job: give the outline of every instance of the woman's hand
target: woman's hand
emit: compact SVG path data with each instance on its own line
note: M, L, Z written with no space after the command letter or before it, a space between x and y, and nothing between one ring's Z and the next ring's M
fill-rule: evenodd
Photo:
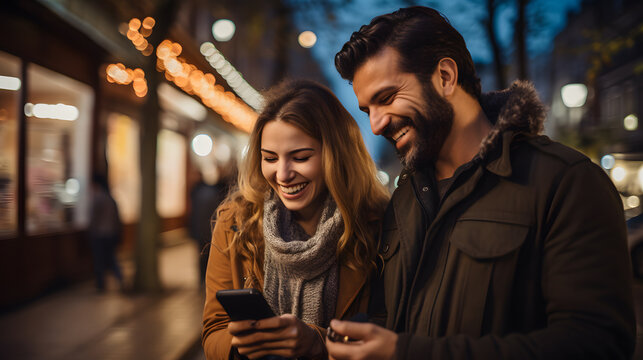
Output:
M321 356L326 352L323 342L317 332L292 314L283 315L261 320L253 320L230 322L227 330L233 335L232 346L236 347L239 353L251 359L259 358L268 355L276 355L289 358L305 357L314 358Z

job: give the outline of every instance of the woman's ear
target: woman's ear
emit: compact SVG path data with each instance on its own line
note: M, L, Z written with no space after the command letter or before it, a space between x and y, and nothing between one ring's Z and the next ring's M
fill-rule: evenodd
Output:
M447 97L451 95L455 92L458 80L458 70L456 62L452 59L447 57L440 60L437 66L433 77L436 80L433 85L437 85L436 89L442 96Z

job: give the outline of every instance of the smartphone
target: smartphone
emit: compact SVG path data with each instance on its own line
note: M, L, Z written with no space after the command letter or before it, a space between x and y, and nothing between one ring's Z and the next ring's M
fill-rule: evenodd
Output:
M216 294L217 299L226 311L232 321L251 320L258 320L276 316L260 291L256 289L249 288L247 289L219 290Z

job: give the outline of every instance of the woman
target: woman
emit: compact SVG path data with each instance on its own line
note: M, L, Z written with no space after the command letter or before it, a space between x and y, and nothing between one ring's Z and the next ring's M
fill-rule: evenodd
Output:
M376 178L376 169L366 150L356 123L328 88L311 81L296 81L282 84L266 95L265 108L258 118L250 137L248 152L240 170L238 190L230 195L218 211L206 276L206 301L204 313L203 343L207 359L228 359L231 352L254 358L270 355L289 357L325 357L324 330L332 318L346 318L365 309L367 300L366 280L375 263L376 247L374 236L389 194ZM262 290L266 299L278 316L258 321L231 321L214 295L219 289L255 288Z

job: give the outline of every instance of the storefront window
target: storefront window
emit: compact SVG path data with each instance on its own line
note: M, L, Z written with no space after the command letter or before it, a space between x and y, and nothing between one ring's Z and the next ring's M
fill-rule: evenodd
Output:
M171 218L183 216L186 210L186 199L187 147L185 137L174 131L164 129L159 132L158 139L157 172L157 209L160 217L165 218Z
M22 86L21 75L21 67L19 59L8 54L0 52L0 238L10 236L16 233L17 227L17 215L16 194L18 150L18 125L20 94Z
M141 177L139 155L139 127L137 122L125 115L113 113L108 116L107 123L107 137L106 152L108 167L110 190L118 206L122 223L130 224L138 221L139 217L141 195L140 194L140 181Z
M27 188L26 217L27 234L37 234L87 226L89 219L89 200L88 196L90 163L90 133L94 99L93 89L89 86L65 76L30 63L27 69L29 82L27 100L24 109L27 120L26 184Z

